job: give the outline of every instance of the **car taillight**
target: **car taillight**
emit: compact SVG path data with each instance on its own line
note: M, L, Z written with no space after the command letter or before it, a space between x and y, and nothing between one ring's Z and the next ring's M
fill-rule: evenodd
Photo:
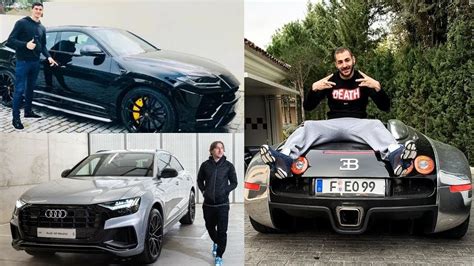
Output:
M253 190L257 191L260 190L260 184L255 183L245 182L244 184L244 188L246 189Z
M449 186L450 192L455 193L453 192L457 192L468 191L472 189L472 184L466 184L462 185L453 185Z
M308 166L308 162L306 158L304 157L299 157L299 158L295 160L292 164L291 169L292 173L296 175L299 175L303 173L307 170Z
M422 155L418 156L417 156L414 163L415 165L415 169L416 169L418 173L425 175L430 174L434 169L434 162L430 157Z

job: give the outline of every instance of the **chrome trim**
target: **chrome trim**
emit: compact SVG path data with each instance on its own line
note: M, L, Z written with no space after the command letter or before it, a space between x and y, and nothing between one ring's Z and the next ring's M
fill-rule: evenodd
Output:
M470 214L470 210L472 202L472 197L468 197L468 193L461 192L459 193L462 198L463 206L454 203L458 202L456 199L458 193L451 193L449 190L449 186L453 184L465 184L471 181L470 178L470 173L463 174L460 168L458 173L451 173L441 167L442 164L440 160L444 160L445 164L451 161L456 161L457 164L462 162L452 154L446 155L446 151L438 150L443 147L439 145L446 145L450 152L459 153L461 157L465 156L455 148L444 143L438 142L426 137L433 150L435 163L437 168L437 193L436 204L438 207L438 211L435 223L434 233L445 231L453 228L464 222ZM464 157L465 162L467 165L467 159ZM445 157L449 155L449 159Z
M364 212L364 210L362 207L356 206L337 206L336 208L336 212L338 221L341 226L350 227L358 227L361 225ZM342 211L357 211L358 215L356 224L346 224L342 223L340 212Z
M34 90L34 93L44 94L45 95L58 98L61 99L81 104L86 105L97 108L105 110L105 108L101 106L85 102L73 99L67 97L61 96L54 94L42 91Z
M46 218L54 219L61 218L61 219L66 217L67 215L67 211L63 209L47 209L44 214Z
M240 98L240 97L241 96L237 97L233 100L229 102L223 102L220 106L216 108L216 111L212 114L210 118L202 119L196 119L197 122L207 121L211 121L215 118L214 117L222 107L222 106L231 104L235 104Z
M256 183L260 185L260 191L253 191L244 188L244 199L245 209L247 213L252 219L261 224L271 228L276 229L272 221L270 212L269 199L269 193L270 169L268 165L258 164L248 169L245 178L245 182Z
M47 108L52 110L61 111L66 113L83 117L99 121L106 122L112 122L112 120L111 119L94 116L77 112L53 106L51 106L41 103L34 101L33 100L33 104L39 106Z

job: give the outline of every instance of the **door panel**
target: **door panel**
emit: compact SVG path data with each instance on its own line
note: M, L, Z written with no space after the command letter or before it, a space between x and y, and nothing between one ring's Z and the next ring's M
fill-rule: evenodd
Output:
M59 66L51 67L47 64L47 61L42 64L43 72L41 83L44 91L52 94L47 96L60 95L59 99L71 109L88 113L100 113L104 112L104 102L110 101L107 91L111 83L117 75L110 72L113 59L104 51L103 55L91 56L81 55L80 50L86 45L100 46L92 37L80 32L61 32L56 39L56 43L51 46L51 56L58 62ZM68 102L67 99L75 99L73 100Z

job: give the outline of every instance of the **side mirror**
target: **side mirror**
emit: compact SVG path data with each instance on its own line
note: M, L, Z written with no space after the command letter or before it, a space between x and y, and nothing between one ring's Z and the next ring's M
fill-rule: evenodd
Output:
M159 177L164 178L172 178L178 176L178 173L176 169L170 168L166 168L161 171L161 176Z
M72 169L68 169L64 170L61 174L62 179L63 178L68 176L70 174L71 170Z
M80 50L80 54L84 56L96 56L105 55L105 54L100 48L95 45L84 45Z

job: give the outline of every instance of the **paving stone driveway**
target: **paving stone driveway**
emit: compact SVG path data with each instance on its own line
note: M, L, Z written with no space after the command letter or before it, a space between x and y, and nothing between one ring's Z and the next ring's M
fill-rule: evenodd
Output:
M470 221L469 231L463 239L459 240L446 239L436 236L429 236L411 235L406 228L406 224L379 225L363 235L342 235L334 233L327 224L321 224L317 227L308 225L300 232L291 234L260 234L253 229L246 214L245 223L245 241L246 265L382 265L404 265L414 263L424 265L432 264L445 265L474 265L474 221Z

